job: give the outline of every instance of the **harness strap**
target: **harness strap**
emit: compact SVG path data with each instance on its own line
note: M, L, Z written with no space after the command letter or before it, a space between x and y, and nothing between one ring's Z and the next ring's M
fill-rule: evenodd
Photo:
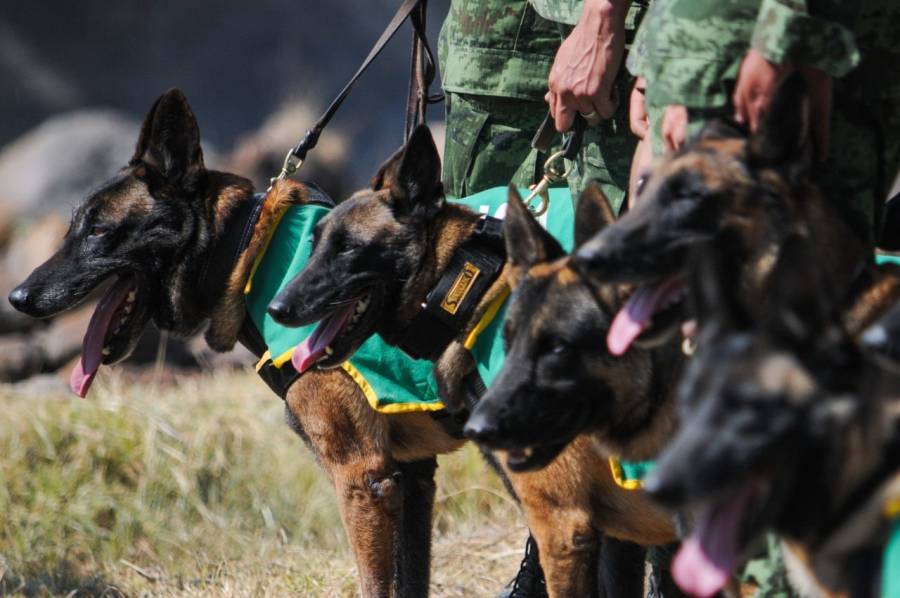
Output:
M505 248L502 235L502 220L486 216L480 219L473 233L457 250L435 286L428 294L422 307L404 331L397 345L405 352L416 359L436 360L461 333L469 321L481 298L498 276L506 260Z
M414 31L421 44L421 50L416 46L415 54L423 53L431 72L430 77L423 74L422 81L429 81L433 79L434 62L432 53L424 37L424 0L404 0L383 32L358 69L315 124L292 150L289 155L301 162L306 158L308 152L316 146L320 135L345 100L354 85L397 32L405 21L413 12L416 8L422 5L421 16L418 20L419 26L414 18L413 25ZM420 115L424 120L424 104Z

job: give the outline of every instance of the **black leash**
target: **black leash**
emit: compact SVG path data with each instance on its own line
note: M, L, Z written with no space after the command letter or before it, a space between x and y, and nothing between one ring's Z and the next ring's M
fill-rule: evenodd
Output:
M427 92L428 86L435 78L435 63L433 53L427 41L425 33L425 15L427 7L427 0L404 0L385 29L355 73L311 129L307 130L305 136L288 152L280 173L272 182L282 179L294 173L304 161L308 153L316 146L322 132L350 93L354 85L387 45L408 18L411 20L415 36L413 47L410 87L408 99L406 130L407 136L416 125L425 121L425 108L430 101L439 101L439 98L430 98Z

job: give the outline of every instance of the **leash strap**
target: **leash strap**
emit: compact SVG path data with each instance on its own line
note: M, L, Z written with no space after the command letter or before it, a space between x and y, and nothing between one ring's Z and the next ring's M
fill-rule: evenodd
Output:
M501 220L486 216L479 221L474 233L454 254L450 263L433 289L429 292L421 309L404 332L398 344L401 349L414 358L436 360L454 339L458 338L483 295L498 276L506 260Z
M435 103L443 100L443 94L432 97L427 95L436 75L436 63L431 49L427 41L426 27L427 5L427 0L420 0L418 7L411 13L410 19L414 32L410 65L409 88L407 99L407 108L404 139L408 139L417 125L425 123L428 103Z
M322 132L349 94L354 85L414 11L419 8L419 16L412 19L414 32L417 40L414 44L414 57L422 56L422 61L414 60L413 70L418 70L419 65L425 65L422 77L414 77L417 83L411 86L410 95L415 95L417 100L420 94L427 103L427 92L415 90L420 78L423 83L434 79L434 58L426 40L424 27L425 23L424 12L426 0L404 0L383 32L358 69L312 128L307 130L305 136L288 152L281 172L277 178L283 178L295 172L311 150L316 146ZM424 118L424 103L422 109L417 111L418 115L413 118ZM406 130L410 130L408 121Z

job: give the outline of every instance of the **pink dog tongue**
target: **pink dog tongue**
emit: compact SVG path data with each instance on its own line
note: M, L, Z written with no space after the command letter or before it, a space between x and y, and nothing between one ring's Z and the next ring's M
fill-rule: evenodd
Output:
M681 278L676 276L655 285L643 285L637 288L614 318L607 335L607 347L611 354L618 356L623 355L647 326L662 303L681 290L683 286Z
M102 362L102 350L114 315L126 298L133 285L130 279L122 278L109 290L96 307L89 324L83 340L82 355L70 374L70 389L81 398L85 397L96 374Z
M296 347L292 354L292 364L298 373L303 373L311 367L325 352L326 347L332 342L345 327L356 307L357 301L353 301L344 307L340 308L322 320L310 336Z
M754 494L753 484L748 484L738 495L704 513L696 530L682 545L672 564L672 575L679 587L689 595L700 598L708 598L722 590L728 582L731 572L736 566L740 551L739 538L742 520Z

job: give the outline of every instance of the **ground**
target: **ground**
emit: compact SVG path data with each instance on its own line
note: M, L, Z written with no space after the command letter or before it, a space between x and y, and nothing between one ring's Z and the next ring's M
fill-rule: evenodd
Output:
M147 375L139 380L106 367L85 401L61 392L35 392L35 387L0 389L0 591L4 595L137 596L357 596L354 564L341 527L331 487L302 442L284 425L282 404L250 371L184 376L165 382ZM434 534L432 596L494 596L517 570L526 533L518 510L471 445L440 460Z

